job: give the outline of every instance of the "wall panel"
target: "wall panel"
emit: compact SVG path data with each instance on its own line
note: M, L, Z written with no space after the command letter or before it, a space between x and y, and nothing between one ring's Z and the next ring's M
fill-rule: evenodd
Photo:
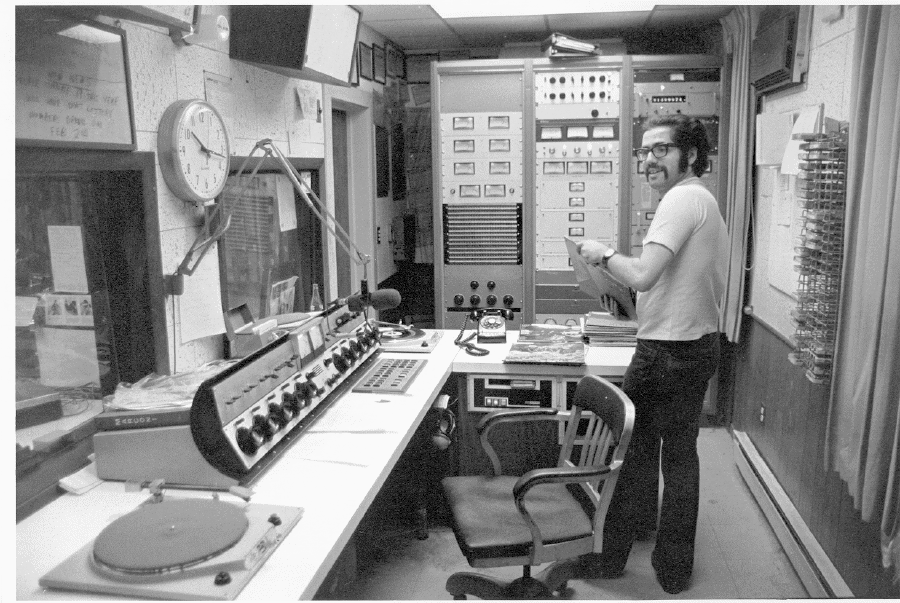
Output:
M890 574L881 567L878 522L863 522L855 509L846 485L836 472L825 469L823 460L829 391L827 386L813 384L807 380L803 370L787 361L791 346L772 329L757 319L748 319L737 357L733 427L747 433L810 529L856 597L895 598L900 596L900 585L891 583ZM760 422L760 405L765 405L765 420Z

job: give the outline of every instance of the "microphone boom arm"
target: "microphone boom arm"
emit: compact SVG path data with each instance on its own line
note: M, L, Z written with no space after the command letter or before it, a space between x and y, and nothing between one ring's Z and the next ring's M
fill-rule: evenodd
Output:
M363 268L363 277L361 287L363 296L368 294L368 285L367 268L372 256L362 252L353 242L350 236L313 191L302 179L298 171L286 158L270 138L258 141L235 175L239 181L250 161L259 150L263 152L249 176L248 182L243 185L236 196L239 200L250 180L256 175L266 158L274 158L290 181L294 188L318 219L328 230L337 242L347 253L352 261Z

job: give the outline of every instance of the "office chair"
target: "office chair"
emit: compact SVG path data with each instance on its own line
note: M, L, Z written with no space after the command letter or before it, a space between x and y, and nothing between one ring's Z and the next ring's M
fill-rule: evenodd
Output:
M523 565L523 576L507 584L494 578L469 572L460 572L448 577L446 589L456 600L471 595L484 599L550 599L554 593L566 589L568 580L579 576L578 555L602 551L604 520L631 436L634 420L634 408L630 400L619 388L602 378L590 375L579 380L570 411L539 409L499 411L485 416L478 425L481 443L493 466L494 476L458 476L443 478L442 484L450 509L454 534L470 566L480 568ZM489 441L490 432L502 423L548 420L559 422L564 428L557 467L531 470L521 477L503 475L499 458ZM553 562L535 578L531 577L531 567Z

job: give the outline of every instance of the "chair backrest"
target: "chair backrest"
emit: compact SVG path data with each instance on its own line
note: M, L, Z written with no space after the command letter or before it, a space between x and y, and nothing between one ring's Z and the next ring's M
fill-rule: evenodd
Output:
M596 552L602 550L602 537L604 520L631 437L635 415L634 406L626 394L618 387L603 378L590 374L581 379L576 388L560 451L559 466L606 467L610 470L605 476L592 483L581 486L594 506L594 530L597 543Z

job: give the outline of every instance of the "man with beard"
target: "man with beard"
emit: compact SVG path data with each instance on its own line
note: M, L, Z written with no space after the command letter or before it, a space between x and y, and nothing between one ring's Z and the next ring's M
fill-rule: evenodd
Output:
M623 389L635 404L636 418L632 439L606 520L602 552L586 555L580 560L586 577L614 578L621 576L638 529L646 519L647 484L653 484L659 467L654 449L661 450L663 494L656 544L651 558L659 583L667 593L676 594L687 588L692 571L699 500L699 462L696 445L703 402L709 379L716 371L719 353L718 311L725 284L728 243L726 228L715 199L699 179L708 166L709 141L702 122L679 114L652 118L646 126L641 147L634 152L643 165L648 185L661 194L661 200L645 237L640 257L628 257L597 241L580 242L580 253L587 261L601 266L619 281L637 291L637 347L624 378Z

